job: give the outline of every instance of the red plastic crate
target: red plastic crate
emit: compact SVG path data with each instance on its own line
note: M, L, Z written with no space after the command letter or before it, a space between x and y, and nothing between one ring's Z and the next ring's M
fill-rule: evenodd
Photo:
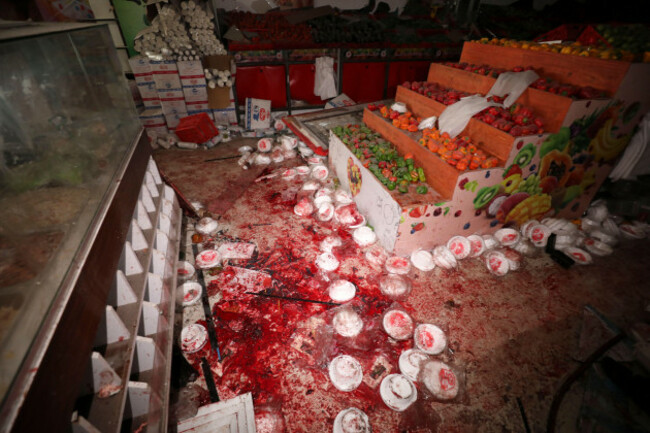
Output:
M197 143L203 143L208 141L219 133L217 129L207 113L199 113L194 115L188 116L181 119L175 131L176 136L182 141Z

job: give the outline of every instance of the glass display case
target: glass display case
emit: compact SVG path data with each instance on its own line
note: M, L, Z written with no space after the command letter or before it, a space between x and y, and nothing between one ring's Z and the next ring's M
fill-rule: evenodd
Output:
M27 354L41 348L33 348L35 337L45 331L44 321L66 302L66 288L75 282L83 261L113 194L141 130L136 110L116 55L107 25L68 25L63 32L41 24L10 30L0 28L0 370L0 398L4 401Z

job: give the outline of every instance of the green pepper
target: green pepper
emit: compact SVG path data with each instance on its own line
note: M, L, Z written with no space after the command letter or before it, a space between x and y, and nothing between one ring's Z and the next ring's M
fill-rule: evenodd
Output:
M417 170L419 179L421 182L425 182L426 180L425 174L422 167L419 167Z
M393 189L394 191L396 187L396 183L391 181L389 181L386 185L387 188L392 191Z
M416 192L419 194L426 194L428 190L427 186L421 185L417 187Z
M397 159L397 167L404 167L406 164L405 160L401 157Z
M401 193L408 193L408 186L404 186L400 185L398 188L398 191Z

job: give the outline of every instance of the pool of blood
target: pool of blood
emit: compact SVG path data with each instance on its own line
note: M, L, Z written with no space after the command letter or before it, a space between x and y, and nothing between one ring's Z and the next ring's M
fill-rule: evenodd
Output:
M238 236L256 236L256 231L278 231L276 241L263 247L249 260L239 260L236 267L226 265L206 289L210 297L221 291L225 297L211 307L222 360L220 364L214 347L207 355L221 400L225 400L251 391L255 407L278 403L283 411L290 411L293 418L302 415L291 407L296 404L295 393L306 388L320 395L326 389L331 399L341 399L340 393L331 385L327 371L329 361L339 354L348 354L359 360L364 371L364 383L344 397L363 410L369 411L383 406L378 390L381 379L390 373L397 372L398 358L401 352L413 346L412 339L396 342L383 331L381 316L394 303L380 292L378 284L380 276L368 266L362 249L352 240L350 230L334 222L323 223L313 219L298 218L293 215L293 208L302 191L293 188L289 191L267 193L262 195L268 204L266 218L259 223L252 222L238 227ZM241 296L246 292L258 292L267 295L330 302L327 288L332 278L344 278L355 284L358 293L350 303L362 317L365 326L357 337L343 337L333 332L332 321L334 306L251 294ZM323 273L315 264L320 242L329 234L342 238L343 245L334 248L333 252L342 265L333 273ZM241 268L259 273L260 279L240 279ZM384 417L395 416L387 408ZM190 358L196 368L200 360Z

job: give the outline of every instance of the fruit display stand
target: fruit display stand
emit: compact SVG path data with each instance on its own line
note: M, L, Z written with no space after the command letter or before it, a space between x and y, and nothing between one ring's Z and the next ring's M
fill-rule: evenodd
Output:
M529 89L517 100L538 113L544 113L546 133L516 137L473 118L461 134L469 136L474 143L499 161L496 167L466 171L458 170L418 143L422 136L421 132L408 132L395 126L376 111L364 110L363 122L395 145L401 154L412 153L416 164L423 167L439 201L429 201L424 197L417 203L403 204L380 185L372 185L373 176L336 136L330 138L330 163L344 186L351 190L360 209L378 233L384 247L402 256L418 248L428 248L444 243L455 234L491 233L504 225L519 225L532 218L540 219L546 216L578 217L583 213L630 139L633 129L650 105L648 65L511 48L488 46L487 53L479 51L486 45L466 42L461 61L504 68L527 65L561 82L596 87L614 96L610 98L576 100L536 89ZM486 93L495 79L432 63L428 80L469 93ZM403 102L413 114L422 118L441 114L446 105L399 85L395 101ZM359 187L350 185L350 170L359 172L363 181ZM379 206L391 211L379 212ZM393 217L398 208L400 217ZM501 49L513 55L508 57Z

